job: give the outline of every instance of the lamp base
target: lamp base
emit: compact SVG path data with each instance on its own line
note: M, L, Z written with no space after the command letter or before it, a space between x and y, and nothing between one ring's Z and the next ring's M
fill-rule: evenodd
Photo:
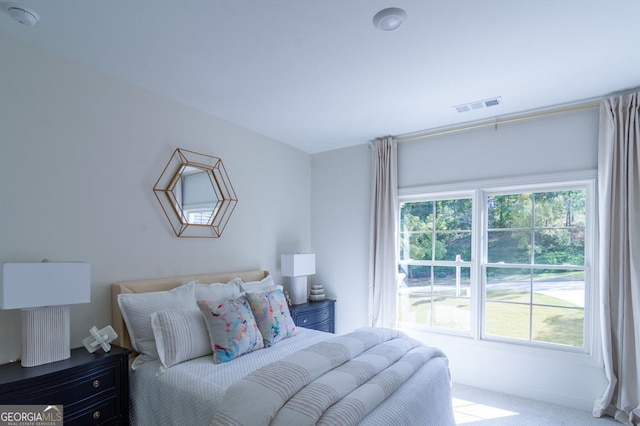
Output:
M300 276L298 277L291 277L290 293L289 293L292 305L296 305L300 304L307 303L307 276Z
M28 309L22 309L22 348L21 363L22 367L32 367L66 359L70 357L70 311L69 306L52 306L47 307Z

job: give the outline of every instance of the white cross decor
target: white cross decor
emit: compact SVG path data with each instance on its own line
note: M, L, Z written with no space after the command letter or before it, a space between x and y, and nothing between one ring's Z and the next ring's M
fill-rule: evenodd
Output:
M101 347L105 352L109 352L111 348L110 342L114 340L118 337L116 333L111 326L106 326L99 331L95 325L89 330L91 335L83 339L83 343L89 353L93 353Z

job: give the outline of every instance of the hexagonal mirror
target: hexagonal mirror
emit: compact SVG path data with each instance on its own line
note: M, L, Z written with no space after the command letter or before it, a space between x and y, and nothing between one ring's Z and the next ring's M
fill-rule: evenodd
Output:
M238 201L221 159L214 157L178 148L175 151L154 187L154 192L177 237L212 238L220 237Z

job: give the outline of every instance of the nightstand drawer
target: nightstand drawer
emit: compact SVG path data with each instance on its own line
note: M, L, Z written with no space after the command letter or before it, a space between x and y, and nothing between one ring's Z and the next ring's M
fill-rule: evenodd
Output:
M331 333L333 333L333 323L331 320L327 320L320 323L318 323L312 328L319 331L321 331Z
M314 326L329 319L331 314L328 309L322 309L318 310L314 310L302 313L296 317L296 325L309 328Z
M35 403L42 403L68 406L81 400L87 399L106 391L115 389L115 377L118 372L114 365L108 365L101 368L88 372L84 372L70 375L61 380L57 379L47 382L40 383L39 389L35 390L31 387L27 387L16 391L12 394L13 399L18 400L25 404Z
M50 393L51 397L56 397L60 396L61 400L66 400L68 404L83 399L88 399L107 391L115 389L115 382L118 372L116 367L112 366L107 367L93 372L87 375L79 375L65 383L61 383L56 389Z
M101 400L96 404L89 407L84 407L82 411L68 415L65 409L65 425L75 426L96 425L111 423L117 421L121 414L119 411L119 402L116 396L114 394L112 397Z

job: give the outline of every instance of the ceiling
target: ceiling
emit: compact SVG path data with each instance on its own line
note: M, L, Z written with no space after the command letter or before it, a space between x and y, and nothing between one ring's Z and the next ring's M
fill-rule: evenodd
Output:
M98 1L76 0L32 0L15 2L38 12L41 21L29 28L0 13L0 33L191 106L307 152L315 153L361 144L380 136L406 134L589 100L640 86L640 0L399 0L395 1L367 0L120 0ZM376 11L391 6L404 8L408 18L397 31L380 31L371 24ZM454 106L500 97L499 105L459 113Z

